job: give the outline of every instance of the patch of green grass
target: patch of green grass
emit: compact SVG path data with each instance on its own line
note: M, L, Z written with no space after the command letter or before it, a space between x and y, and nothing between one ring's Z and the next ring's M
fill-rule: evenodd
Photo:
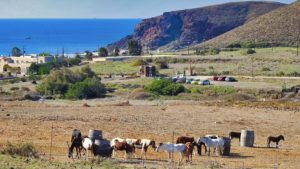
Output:
M119 62L103 62L91 64L89 64L90 68L98 75L119 74L117 75L124 74L134 74L138 72L139 71L139 67L138 66L134 66L129 62L121 62L117 61ZM77 66L70 69L77 70L79 69L83 66Z

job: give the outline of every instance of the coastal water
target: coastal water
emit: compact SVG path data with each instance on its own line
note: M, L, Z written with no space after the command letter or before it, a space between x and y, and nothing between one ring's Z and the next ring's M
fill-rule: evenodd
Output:
M101 47L116 41L132 33L135 27L140 21L140 19L0 19L0 55L9 56L13 47L18 47L22 50L24 48L27 54L36 54L44 52L55 54L62 53L63 48L65 53L70 53L83 52L87 50L94 51Z

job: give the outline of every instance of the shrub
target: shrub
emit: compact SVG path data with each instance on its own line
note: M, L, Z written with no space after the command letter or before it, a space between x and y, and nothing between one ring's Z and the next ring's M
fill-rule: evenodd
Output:
M267 67L263 67L262 70L263 71L271 71L271 69Z
M163 95L174 96L179 95L177 94L181 93L185 92L185 89L183 85L177 84L172 84L170 85L169 85L162 89L162 93Z
M43 94L49 95L62 94L62 95L66 93L68 89L70 84L75 84L76 82L84 80L84 79L81 74L75 73L70 70L66 69L62 69L64 70L57 70L52 72L44 79L42 81L37 87L37 91Z
M132 61L131 65L134 66L140 66L148 64L142 59L137 59L133 61Z
M286 75L293 77L300 77L300 73L295 71L290 73L289 73Z
M6 145L1 152L3 154L13 155L17 155L25 157L30 157L39 158L38 153L36 149L33 144L27 143L16 145L12 145L11 143L7 143Z
M285 76L285 73L282 71L279 72L275 75L280 76Z
M31 90L27 87L22 87L22 90L28 92Z
M191 94L196 94L200 93L200 90L197 88L191 88L190 91Z
M155 60L155 63L159 69L168 69L169 67L168 62L166 58L159 58Z
M169 79L161 79L153 82L149 85L145 87L145 90L152 93L159 95L170 95L168 96L178 95L180 93L184 92L185 90L184 86L183 86L179 84L175 84Z
M11 87L10 89L11 91L15 91L21 89L18 87Z
M106 92L105 86L102 84L101 84L99 80L94 78L87 78L82 82L78 82L70 86L70 87L67 93L66 94L66 98L71 99L88 99L102 97Z
M246 49L248 50L243 50L242 49L241 54L246 55L247 55L255 54L257 52L253 49Z
M216 55L220 53L222 51L220 49L216 48L212 48L210 49L209 49L208 53L211 55Z
M230 73L230 71L222 71L221 74L224 75L229 75Z
M14 83L18 83L22 80L19 78L16 78L9 80L9 83L14 84Z
M24 77L23 76L20 80L23 82L26 82L28 80Z

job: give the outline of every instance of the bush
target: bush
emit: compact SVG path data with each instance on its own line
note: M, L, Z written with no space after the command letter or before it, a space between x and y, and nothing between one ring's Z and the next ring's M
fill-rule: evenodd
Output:
M154 59L156 60L154 61L158 68L161 69L168 69L169 67L167 58L156 58L158 59Z
M22 90L28 92L31 90L27 87L22 87Z
M249 49L245 50L242 50L241 53L243 55L249 55L254 54L257 52L253 49Z
M19 78L16 78L9 80L9 83L14 84L14 83L18 83L22 80Z
M101 84L99 80L94 78L87 78L82 82L78 82L70 86L70 87L67 93L66 94L66 98L71 99L89 99L94 98L103 97L106 92L105 86L102 84Z
M300 77L300 73L295 71L294 72L288 73L287 76L296 77Z
M262 70L263 71L271 71L271 69L267 67L263 67Z
M18 87L11 87L10 89L11 91L15 91L21 89Z
M184 86L183 86L179 84L175 84L169 79L160 79L162 80L157 80L153 82L149 85L145 87L145 90L152 93L159 95L165 95L174 96L179 94L180 93L184 92L185 90Z
M134 66L140 66L148 64L142 59L137 59L133 61L132 61L131 65Z
M190 91L191 94L196 94L200 93L200 90L197 88L191 88Z
M210 49L209 49L208 53L211 55L216 55L220 53L222 51L220 49L216 48L212 48Z
M24 77L23 76L20 80L23 82L27 82L27 79Z
M36 149L33 144L25 143L26 144L12 145L11 143L7 143L6 145L1 152L2 154L15 155L21 156L24 157L30 157L39 158L38 153Z

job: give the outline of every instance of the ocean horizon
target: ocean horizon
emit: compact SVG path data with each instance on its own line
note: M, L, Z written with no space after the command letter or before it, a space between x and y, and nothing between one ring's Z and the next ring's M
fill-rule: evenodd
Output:
M0 19L0 24L2 25L0 28L0 56L10 56L13 47L17 47L23 50L28 54L36 54L43 53L60 54L64 49L64 53L70 54L77 53L81 53L85 51L96 51L99 47L103 47L133 33L135 27L142 19L63 19L41 19L35 18L37 19Z

